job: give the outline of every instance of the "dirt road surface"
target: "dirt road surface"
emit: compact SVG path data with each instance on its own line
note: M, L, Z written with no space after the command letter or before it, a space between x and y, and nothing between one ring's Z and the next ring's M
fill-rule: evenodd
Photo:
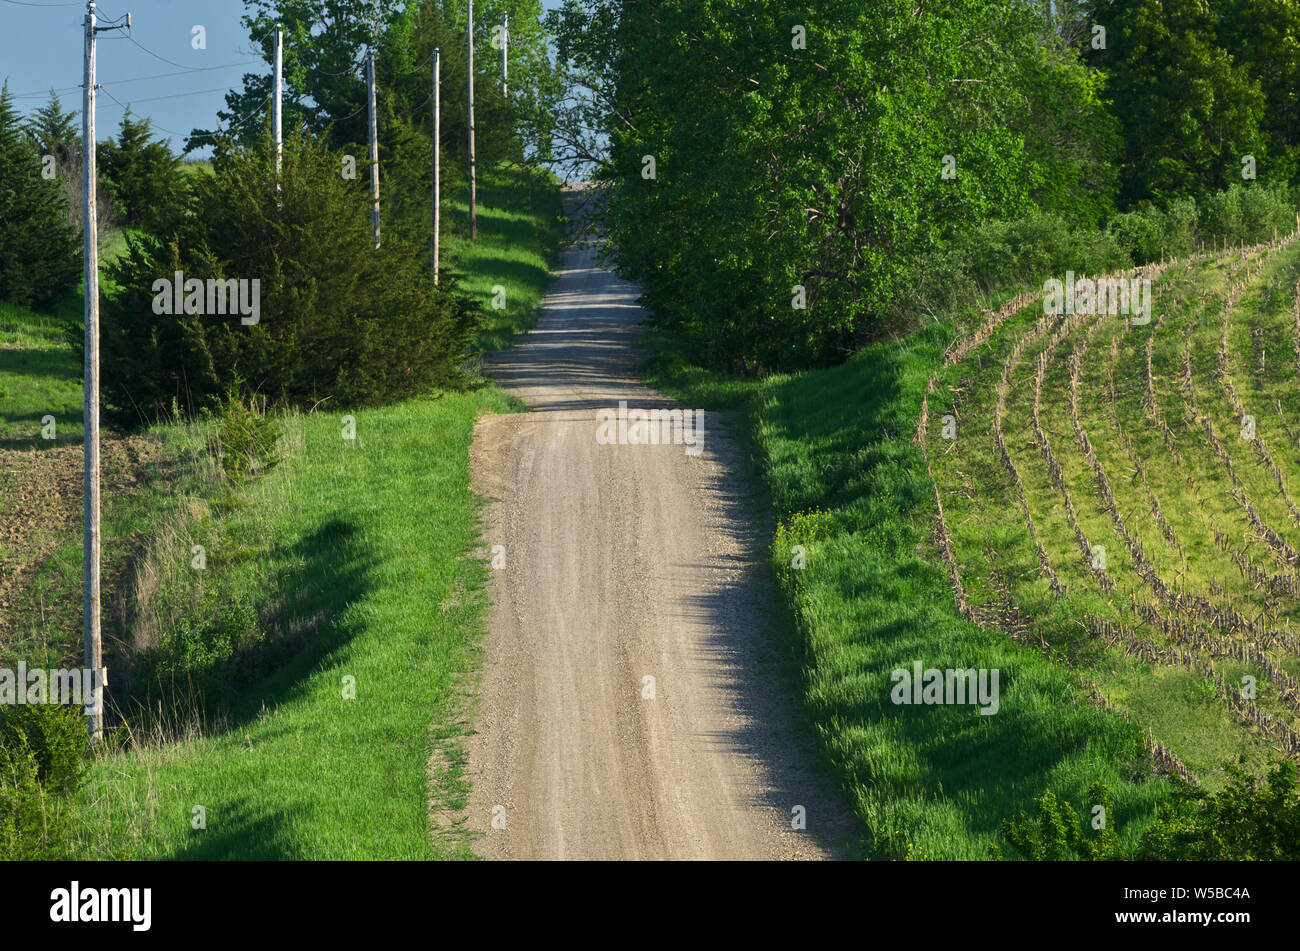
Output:
M476 853L494 859L805 859L837 857L848 830L848 808L815 762L812 738L764 617L771 584L743 498L737 448L705 412L700 455L687 454L684 445L605 445L597 442L597 409L675 407L633 376L641 312L636 289L597 265L593 246L576 242L565 249L536 330L491 361L489 374L530 407L529 413L481 418L472 450L474 488L489 499L484 541L504 548L506 566L492 573L493 608L469 764L472 789L467 824L477 832ZM807 828L791 828L801 806Z

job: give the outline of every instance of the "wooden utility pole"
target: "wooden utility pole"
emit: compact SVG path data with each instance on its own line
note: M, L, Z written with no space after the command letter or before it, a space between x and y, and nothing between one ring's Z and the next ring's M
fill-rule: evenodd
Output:
M96 16L94 0L89 0L85 24L83 111L83 197L84 331L84 381L83 404L84 460L83 598L85 667L94 673L88 728L93 742L99 740L102 732L102 688L98 675L102 665L100 614L100 491L99 400L98 256L97 251L95 112L96 53L95 48Z
M503 97L507 96L508 92L507 76L508 74L508 47L509 37L508 14L504 15L502 42L502 85Z
M283 66L283 32L281 26L277 24L274 53L274 93L273 122L276 152L276 164L277 188L279 188L278 180L282 169L282 88Z
M468 114L470 175L469 180L469 201L470 241L476 241L476 166L475 143L474 98L474 47L473 24L473 0L468 0Z
M369 142L372 200L372 222L375 250L380 249L380 208L379 167L377 133L376 95L373 47L367 52L367 71L369 118Z
M433 95L434 112L433 129L433 225L432 242L433 274L435 286L439 281L440 228L440 49L434 48Z
M96 100L96 57L95 34L119 26L98 27L95 0L88 0L84 28L83 125L83 197L84 343L83 427L84 434L83 606L84 666L92 675L92 695L89 702L88 727L92 742L100 741L103 725L103 688L107 679L102 657L100 564L101 560L100 510L101 506L99 416L99 338L95 106ZM128 13L125 26L131 26Z

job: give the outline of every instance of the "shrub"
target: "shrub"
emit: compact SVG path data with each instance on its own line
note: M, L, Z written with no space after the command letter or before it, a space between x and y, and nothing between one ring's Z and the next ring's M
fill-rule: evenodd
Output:
M0 857L23 860L70 857L69 832L75 809L76 797L82 783L89 748L86 721L79 707L34 704L0 708Z
M191 212L174 223L169 235L136 237L109 272L121 291L103 307L103 385L106 404L127 416L146 420L165 416L174 398L185 409L218 408L238 379L277 404L311 405L327 398L349 406L381 404L465 381L460 368L478 326L477 305L432 284L425 245L386 235L381 250L373 250L365 182L340 175L342 156L302 132L286 141L283 172L278 185L268 142L250 150L229 148L214 162L213 174L196 178ZM169 291L155 292L157 280L171 281L178 270L187 279L260 281L258 321L244 324L240 314L154 314L155 297L163 310Z
M251 477L270 471L278 464L277 444L283 429L276 420L265 415L265 407L256 405L251 397L247 404L237 394L237 382L229 391L221 408L214 448L219 458L222 469L229 480L238 486L244 485Z
M1143 833L1136 858L1146 860L1238 861L1251 860L1300 860L1300 790L1297 786L1297 770L1293 763L1285 761L1273 767L1262 780L1247 774L1238 766L1227 766L1231 781L1225 788L1212 795L1193 789L1186 790L1172 802L1163 806L1156 822Z
M1105 787L1099 780L1090 793L1090 804L1104 806L1108 821L1097 836L1085 833L1081 819L1068 802L1061 804L1049 790L1036 800L1034 817L1022 811L1015 820L1003 820L999 832L1016 856L1031 860L1108 859L1207 861L1300 860L1300 790L1295 763L1284 761L1272 767L1262 779L1246 773L1238 764L1225 766L1231 782L1213 795L1195 787L1181 786L1170 801L1163 803L1156 819L1144 831L1133 855L1125 855L1114 830L1114 819ZM990 846L990 857L1003 858L1001 846Z
M1127 251L1135 263L1142 264L1159 259L1166 237L1161 214L1153 209L1140 211L1121 213L1113 217L1107 226L1107 231L1117 243Z
M1279 234L1289 233L1295 226L1295 206L1288 190L1282 186L1246 185L1235 183L1227 189L1208 196L1203 205L1200 224L1203 235L1212 242L1244 243L1249 244L1272 238L1275 231Z
M1124 857L1113 824L1113 807L1104 781L1098 780L1089 792L1089 803L1093 810L1101 808L1102 825L1091 832L1085 831L1083 822L1068 801L1060 802L1050 790L1035 800L1035 812L1032 817L1023 811L1013 820L1004 820L1000 827L1001 835L1019 856L1033 861L1057 861L1067 859L1093 860L1116 859ZM1003 858L999 845L990 846L990 858Z

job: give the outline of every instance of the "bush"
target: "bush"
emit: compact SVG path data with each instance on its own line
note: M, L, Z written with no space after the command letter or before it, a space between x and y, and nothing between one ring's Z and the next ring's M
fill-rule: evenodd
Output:
M1113 825L1113 806L1105 783L1098 779L1089 792L1090 815L1102 816L1100 828L1086 831L1082 820L1068 801L1060 802L1050 790L1035 800L1035 813L1032 817L1023 811L1013 820L1003 820L999 832L1018 856L1034 861L1089 860L1122 859L1122 850ZM1003 858L1001 848L994 843L989 850L991 859Z
M69 835L77 795L83 780L89 748L86 720L80 708L60 705L23 705L0 709L0 856L17 860L68 858L70 854Z
M1163 804L1156 819L1144 831L1133 855L1124 854L1114 830L1115 820L1104 785L1099 780L1089 795L1090 804L1104 806L1107 823L1098 834L1087 833L1082 819L1067 802L1061 804L1049 790L1036 800L1034 817L1021 812L1017 818L1001 822L1000 834L1016 856L1035 861L1069 859L1114 859L1206 861L1300 860L1300 795L1296 766L1288 760L1273 766L1262 780L1246 773L1239 765L1228 764L1229 785L1213 795L1194 787L1180 786L1171 800ZM990 857L997 859L1004 857L1000 845L990 846Z
M301 132L287 141L278 189L269 142L251 150L228 148L213 165L213 174L196 178L191 212L174 223L169 235L136 237L109 272L121 290L103 307L103 383L105 403L126 416L146 420L165 416L174 398L185 409L218 408L239 380L277 404L308 406L329 398L349 407L380 404L465 382L460 368L479 324L477 305L432 284L425 244L386 235L381 250L373 250L365 181L341 176L342 156ZM154 313L155 300L166 311L171 290L155 292L155 281L171 281L178 270L188 282L226 279L261 282L257 322L242 323L242 314Z
M986 292L1021 284L1037 284L1052 276L1058 276L1069 270L1082 274L1098 274L1129 266L1129 255L1112 234L1091 230L1072 230L1064 219L1055 215L1032 215L1017 220L988 222L971 230L954 242L954 249L969 274Z
M219 423L214 448L226 477L237 486L242 486L252 477L270 471L278 464L277 444L283 429L276 420L265 415L264 406L257 406L251 398L247 404L238 396L236 383L228 393L220 412Z
M1275 232L1280 235L1288 233L1295 228L1295 206L1288 189L1282 186L1246 185L1235 183L1224 191L1208 196L1203 205L1200 224L1202 233L1207 240L1214 243L1226 241L1230 244L1241 243L1251 244L1272 238Z
M1107 231L1117 243L1127 251L1135 263L1142 264L1159 259L1165 243L1165 233L1161 214L1155 208L1141 211L1117 214L1107 225Z
M1143 860L1235 861L1258 860L1300 860L1300 790L1297 786L1297 770L1293 763L1285 761L1273 767L1262 780L1247 774L1238 766L1226 767L1232 782L1218 793L1211 795L1195 789L1186 790L1172 802L1163 807L1155 823L1144 832L1135 858Z

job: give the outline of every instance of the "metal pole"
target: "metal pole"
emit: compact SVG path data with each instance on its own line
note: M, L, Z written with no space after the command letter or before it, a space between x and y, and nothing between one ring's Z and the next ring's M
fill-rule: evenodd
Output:
M433 91L434 111L433 134L433 271L435 286L439 281L440 230L440 49L434 48L434 72Z
M101 543L100 533L99 356L95 93L96 62L95 53L96 12L94 1L89 0L85 22L83 113L83 253L85 294L84 313L84 381L83 404L84 441L83 616L85 665L92 673L92 695L88 726L92 742L100 741L103 723L102 704L103 676L102 667L100 569Z
M470 175L469 188L470 241L476 241L476 169L474 103L474 50L473 27L473 0L468 0L468 110Z
M273 121L276 151L276 165L277 187L282 165L282 87L283 65L283 31L277 24L274 55L274 98Z
M369 119L369 141L372 193L372 221L375 251L380 248L380 202L376 104L376 96L373 48L368 51L367 65Z

